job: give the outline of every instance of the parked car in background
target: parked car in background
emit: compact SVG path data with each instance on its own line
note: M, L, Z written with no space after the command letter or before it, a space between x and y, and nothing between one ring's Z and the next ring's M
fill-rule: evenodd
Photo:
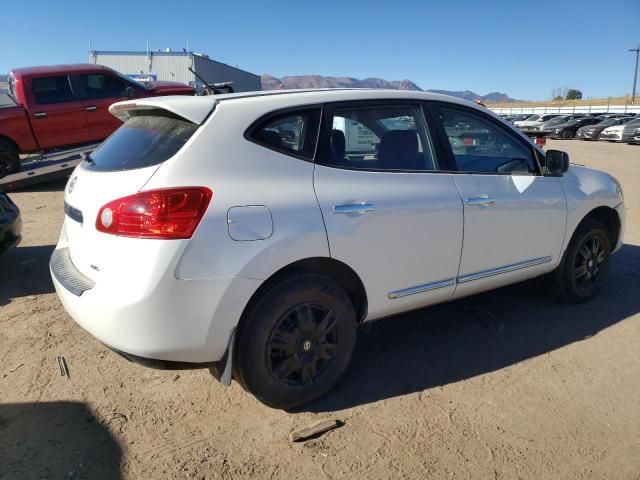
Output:
M5 193L0 192L0 254L1 254L14 247L20 243L22 226L20 212L18 208Z
M538 126L536 126L531 129L523 128L523 131L533 131L542 133L548 136L557 125L561 125L574 119L581 118L587 116L584 114L572 114L566 115L557 116L545 122Z
M575 137L579 139L588 140L597 140L601 132L608 127L614 126L621 125L633 119L633 117L623 117L619 118L610 118L603 120L596 124L582 127L577 130Z
M358 324L544 275L552 291L567 303L586 302L600 290L612 255L623 244L624 206L620 183L604 172L570 164L566 153L541 148L486 109L458 98L413 91L331 89L222 95L214 97L149 98L115 104L109 110L126 122L73 172L64 194L65 214L61 235L50 261L53 282L64 307L78 323L110 348L144 364L185 367L210 367L227 385L232 377L267 406L289 409L309 402L329 391L344 375L354 350ZM286 143L279 132L294 129Z
M636 128L632 135L631 139L627 142L630 144L640 144L640 128Z
M555 125L549 134L550 138L569 139L574 138L575 135L578 129L584 126L594 125L600 123L603 119L595 117L587 116L588 117L575 118L567 122Z
M533 114L523 119L512 122L515 126L520 127L523 123L524 122L533 122L538 120L541 116L542 115L537 114Z
M636 128L640 127L640 119L632 118L630 120L622 124L605 128L600 134L598 138L599 140L603 140L617 142L626 142L630 140Z
M533 114L516 114L510 122L515 124L515 122L522 121L529 119L532 115Z
M109 114L108 107L116 101L166 95L194 95L194 88L177 82L159 82L139 83L105 66L93 64L76 64L12 69L8 75L8 94L0 95L0 177L17 172L20 167L20 153L48 152L86 145L94 145L107 137L121 125L121 121Z
M537 126L539 127L549 120L562 116L561 114L543 114L545 115L540 115L537 119L533 120L527 120L519 122L516 126L525 131L535 131Z

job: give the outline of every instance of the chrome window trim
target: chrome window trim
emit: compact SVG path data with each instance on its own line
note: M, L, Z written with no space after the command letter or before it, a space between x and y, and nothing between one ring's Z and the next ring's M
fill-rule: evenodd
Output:
M410 295L424 292L432 290L455 285L455 279L451 278L453 279L444 280L430 283L407 288L395 291L388 293L388 299L394 299L404 297Z
M460 276L456 279L458 283L463 283L497 275L499 274L506 273L529 267L551 262L552 258L551 256L545 256L519 262L491 269Z

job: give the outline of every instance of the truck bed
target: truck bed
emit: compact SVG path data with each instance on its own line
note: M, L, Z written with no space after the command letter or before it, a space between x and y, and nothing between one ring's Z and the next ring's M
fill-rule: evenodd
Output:
M0 109L3 108L13 107L17 106L17 104L11 96L10 96L6 93L0 93Z

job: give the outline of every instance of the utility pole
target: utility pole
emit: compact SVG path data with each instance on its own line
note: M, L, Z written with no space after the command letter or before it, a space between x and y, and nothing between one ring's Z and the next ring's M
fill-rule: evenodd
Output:
M640 45L639 45L634 49L629 49L630 52L635 52L636 55L634 72L634 76L632 92L632 98L631 103L635 104L636 85L637 83L638 68L640 52Z

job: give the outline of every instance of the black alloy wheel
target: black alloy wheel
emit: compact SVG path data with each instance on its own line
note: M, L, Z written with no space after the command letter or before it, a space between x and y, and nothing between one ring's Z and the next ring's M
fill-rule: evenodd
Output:
M303 303L292 308L281 317L268 342L267 361L270 373L280 382L287 385L296 386L307 385L316 381L324 372L332 360L339 343L337 327L337 317L333 311L324 306L307 303Z
M233 363L234 377L245 389L266 405L276 408L289 409L301 406L322 396L341 380L350 362L356 343L358 323L353 301L344 289L332 278L316 273L294 272L267 284L257 295L257 299L251 302L237 329Z
M599 282L599 277L603 271L603 264L607 258L607 253L603 242L598 235L591 235L585 239L578 249L578 254L575 258L573 269L573 279L577 288L586 292L590 291Z

